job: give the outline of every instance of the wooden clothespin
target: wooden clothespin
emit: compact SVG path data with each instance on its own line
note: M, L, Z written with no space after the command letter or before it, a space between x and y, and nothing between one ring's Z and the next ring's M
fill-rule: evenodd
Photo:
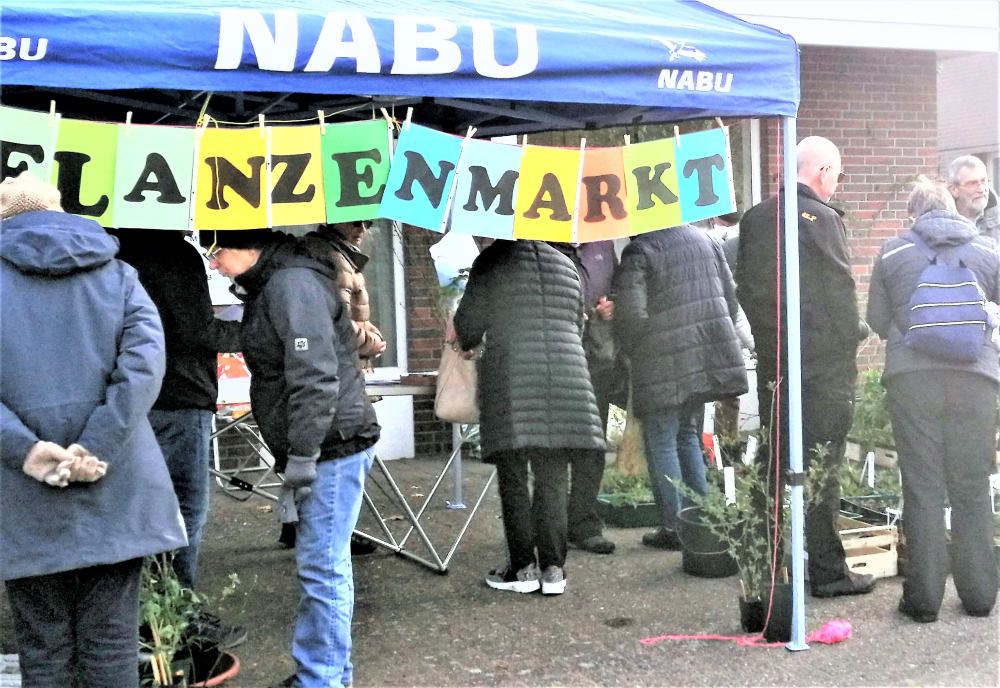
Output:
M265 116L262 112L258 117L259 130L260 138L265 138Z
M722 117L717 116L714 118L720 129L724 129L726 127L725 126L721 118Z
M49 124L50 128L55 126L58 120L58 116L56 110L56 100L50 100L49 120Z
M321 132L321 134L325 134L326 128L325 113L322 109L317 111Z
M467 133L464 140L468 140L472 138L477 130L474 126L469 126Z
M526 147L528 144L527 138L527 134L522 135L522 141L521 143L522 147Z
M123 129L123 133L126 138L128 137L130 132L132 121L133 111L127 111L125 121L125 125Z
M680 148L681 147L679 127L678 125L674 125L673 129L674 131L674 140L676 148Z
M626 147L631 145L630 144L630 134L625 133L627 134L624 134L624 143Z
M413 109L412 107L408 107L406 117L404 123L402 127L403 130L407 130L410 125L412 117Z

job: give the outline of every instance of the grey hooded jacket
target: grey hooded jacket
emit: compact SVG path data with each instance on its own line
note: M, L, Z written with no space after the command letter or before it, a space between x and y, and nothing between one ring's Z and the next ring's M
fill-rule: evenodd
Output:
M165 351L160 319L133 268L114 258L119 243L93 221L56 211L29 212L4 221L0 233L0 519L0 578L6 580L116 563L186 546L183 523L166 465L147 418L163 379ZM73 483L63 489L51 487L26 475L21 468L27 452L40 439L66 446L77 442L108 463L107 474L96 483Z
M884 374L886 378L915 371L932 370L960 370L981 374L993 380L1000 380L997 349L986 338L979 359L972 363L952 362L917 352L903 343L903 332L908 322L909 301L928 260L913 244L901 236L887 241L875 265L871 279L866 320L882 339L888 340ZM912 230L922 238L928 246L938 252L946 259L959 259L976 274L977 280L989 301L997 302L1000 297L1000 256L993 241L978 234L975 226L963 217L945 211L935 210L924 214L915 221Z

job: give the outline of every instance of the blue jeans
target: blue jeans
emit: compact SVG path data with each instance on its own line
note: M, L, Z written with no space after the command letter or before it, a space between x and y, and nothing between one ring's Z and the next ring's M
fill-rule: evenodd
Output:
M297 688L334 688L352 683L351 644L351 627L354 604L354 586L350 547L350 537L359 517L365 479L374 459L374 448L346 457L319 461L311 493L299 505L296 550L296 560L300 589L300 597L292 643L292 654L297 666Z
M149 419L164 456L183 518L189 543L187 547L177 550L173 558L173 567L182 585L191 588L195 587L202 534L207 519L210 499L209 454L212 412L200 409L161 410L154 409L149 412Z
M651 482L655 500L661 511L664 527L670 530L676 530L677 514L681 506L681 500L677 491L668 478L675 480L683 479L685 484L701 495L707 491L705 463L700 440L700 429L697 424L703 404L698 403L685 403L654 416L641 418Z

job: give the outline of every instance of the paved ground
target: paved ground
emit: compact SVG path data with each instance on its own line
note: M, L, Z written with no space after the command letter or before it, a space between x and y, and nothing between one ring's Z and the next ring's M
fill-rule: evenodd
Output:
M385 551L355 559L357 598L354 630L356 686L759 686L997 686L1000 681L997 614L980 620L963 615L950 583L939 623L922 625L911 623L895 612L902 579L884 579L872 595L838 600L807 600L809 630L839 616L852 622L854 636L845 643L795 653L779 648L741 647L732 642L670 641L644 646L639 639L666 634L739 634L736 579L698 579L680 572L680 554L652 551L638 544L642 531L611 529L607 533L619 546L612 557L572 552L567 564L568 590L563 596L547 598L488 590L481 580L487 568L502 562L504 551L496 490L492 489L445 576ZM250 639L237 650L244 668L230 687L262 688L287 676L294 668L287 651L296 602L293 553L276 548L277 526L269 502L255 497L245 503L217 494L203 552L203 590L211 595L224 586L230 573L238 573L242 583L219 611L228 619L249 627ZM391 465L402 491L413 498L426 492L441 461L420 458ZM461 526L464 513L443 508L444 493L428 510L428 529L435 542L448 541ZM0 608L0 652L13 652L9 616ZM466 464L467 496L488 473L486 465ZM386 504L381 489L369 490L380 504ZM401 510L386 507L383 516L398 516Z

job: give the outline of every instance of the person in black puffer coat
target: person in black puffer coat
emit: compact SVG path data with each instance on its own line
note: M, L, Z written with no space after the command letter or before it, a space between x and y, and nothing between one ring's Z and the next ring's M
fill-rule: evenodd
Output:
M544 594L560 594L565 587L567 465L572 450L604 450L605 443L581 337L584 307L581 284L572 262L543 241L495 241L474 261L466 288L453 322L460 348L470 352L483 343L479 372L480 431L484 459L497 465L499 491L509 555L508 567L490 573L485 581L493 588L527 593L541 588ZM528 493L528 464L535 479L533 498Z
M662 512L662 527L643 537L643 544L664 549L680 549L675 529L680 500L671 480L681 480L698 493L706 493L705 465L697 422L704 403L737 396L748 390L741 345L733 323L738 307L733 280L721 246L702 230L687 224L638 236L625 248L612 290L616 300L616 331L631 361L634 412L642 421L651 481L656 501Z
M886 388L901 473L905 508L904 528L908 562L899 611L919 622L936 621L950 568L964 611L973 616L989 616L997 595L998 579L993 550L993 525L988 488L989 475L994 469L995 426L999 373L997 349L985 332L977 360L967 363L946 360L913 350L903 339L909 320L909 302L929 259L905 236L888 240L873 268L867 315L872 328L888 342L883 380ZM916 219L911 231L948 264L959 261L974 272L987 301L1000 301L1000 257L991 238L977 235L977 227L956 213L955 204L945 188L921 179L910 196L908 211ZM951 550L942 514L946 505L951 505Z

